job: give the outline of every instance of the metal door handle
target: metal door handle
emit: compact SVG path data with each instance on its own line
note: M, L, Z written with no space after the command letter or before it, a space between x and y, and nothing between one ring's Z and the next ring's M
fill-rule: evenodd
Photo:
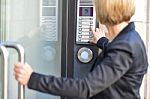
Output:
M4 85L2 89L3 89L2 93L3 97L2 95L3 99L8 99L8 93L7 95L8 91L8 52L6 48L2 45L0 45L0 53L3 57L3 61L2 59L3 64L2 62L4 68L3 75L4 73L3 80L3 85Z
M16 50L18 53L18 61L22 64L24 64L25 60L25 54L24 47L21 45L17 43L9 42L6 42L2 43L2 45L8 48L12 48ZM17 84L19 85L18 88L18 99L25 99L25 90L23 85Z

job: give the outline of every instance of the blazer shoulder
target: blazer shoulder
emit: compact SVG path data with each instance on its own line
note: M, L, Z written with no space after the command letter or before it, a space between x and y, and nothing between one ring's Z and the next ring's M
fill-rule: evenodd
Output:
M109 42L108 50L112 49L115 50L122 50L128 52L132 54L134 54L139 50L144 48L145 47L143 41L139 35L138 32L134 31L131 31L127 33L124 33L118 36L110 43Z

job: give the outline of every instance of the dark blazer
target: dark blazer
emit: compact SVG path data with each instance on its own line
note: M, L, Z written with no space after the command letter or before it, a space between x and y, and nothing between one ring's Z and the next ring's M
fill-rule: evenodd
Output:
M83 99L140 99L139 90L140 87L142 82L143 77L147 70L148 65L146 52L144 44L138 33L135 30L135 28L134 23L129 23L129 25L122 30L114 39L114 40L107 45L102 52L97 58L96 62L94 63L92 71L84 78L83 79L61 78L57 78L53 76L49 75L44 75L33 72L28 83L28 87L35 90L56 95L73 97Z

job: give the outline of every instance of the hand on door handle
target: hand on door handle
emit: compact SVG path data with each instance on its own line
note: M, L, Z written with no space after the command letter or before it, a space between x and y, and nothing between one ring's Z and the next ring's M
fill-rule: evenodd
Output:
M33 71L33 70L29 64L25 63L26 64L17 63L14 65L15 79L22 85L27 85L28 82Z

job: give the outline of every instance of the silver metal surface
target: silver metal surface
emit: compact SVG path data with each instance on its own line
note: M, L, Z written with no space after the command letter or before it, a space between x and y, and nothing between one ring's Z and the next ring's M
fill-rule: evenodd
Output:
M2 45L0 45L0 56L1 54L3 58L2 62L4 63L2 63L3 67L2 65L3 69L3 75L4 73L3 78L3 89L2 87L3 90L2 95L2 99L8 99L8 93L7 95L8 91L8 61L7 63L8 59L8 54L9 54L6 48Z
M15 49L18 53L18 61L22 64L24 64L25 60L25 56L24 47L21 45L17 43L13 42L5 42L1 44L5 46L5 47ZM23 85L20 85L18 82L19 87L18 88L18 99L25 99L25 90Z
M86 63L90 62L93 58L93 53L91 49L86 47L81 47L83 48L80 48L77 54L77 56L80 62L85 63Z

